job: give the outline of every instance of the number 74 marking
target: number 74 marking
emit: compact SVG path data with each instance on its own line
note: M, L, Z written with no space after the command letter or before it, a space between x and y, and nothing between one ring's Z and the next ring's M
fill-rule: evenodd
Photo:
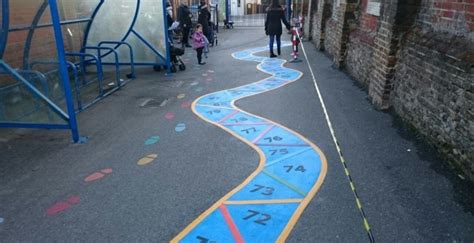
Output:
M306 170L303 165L301 165L297 166L294 170L294 171L298 171L304 173ZM287 168L286 172L288 173L293 170L294 166L290 165L285 165L284 168Z

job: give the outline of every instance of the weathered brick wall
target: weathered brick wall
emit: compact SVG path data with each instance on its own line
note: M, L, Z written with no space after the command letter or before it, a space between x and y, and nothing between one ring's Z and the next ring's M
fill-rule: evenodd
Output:
M325 32L328 20L331 18L332 12L332 0L320 0L318 1L317 2L317 8L315 13L313 17L312 36L312 41L317 48L321 50L324 50L324 41L326 37Z
M334 58L334 54L336 53L337 36L337 32L335 31L337 27L337 20L334 18L329 18L326 23L325 33L324 44L324 49L326 53L330 56Z
M391 103L400 116L413 125L455 163L474 180L474 65L474 17L474 2L465 1L447 2L439 1L423 1L416 25L408 32L399 56L393 81L394 85Z
M334 12L325 24L322 20L321 16L315 16L313 24L313 41L318 47L322 46L331 57L336 65L343 68L353 77L366 86L371 100L378 109L386 109L391 107L407 122L424 134L429 141L436 146L469 177L474 181L474 5L474 0L382 0L380 18L366 13L367 0L361 0L352 20L349 9L325 7ZM322 14L323 10L318 8L317 14ZM348 38L343 34L349 29ZM323 31L317 31L324 23ZM318 38L324 41L318 43Z
M373 69L373 62L372 62L374 47L374 42L378 17L366 13L367 4L368 0L362 0L360 3L360 11L356 12L355 24L358 26L350 33L347 45L347 52L345 58L345 63L344 68L352 77L360 82L367 87L369 83L371 72Z

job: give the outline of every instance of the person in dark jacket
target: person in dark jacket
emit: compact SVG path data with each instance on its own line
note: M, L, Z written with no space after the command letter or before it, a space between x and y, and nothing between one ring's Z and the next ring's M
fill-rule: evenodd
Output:
M265 24L265 31L269 38L270 57L276 57L273 51L273 44L276 37L278 55L282 54L281 53L281 44L282 26L281 22L283 22L289 31L291 27L285 17L284 9L279 5L279 0L272 0L272 4L267 8L267 12Z
M192 24L191 17L192 19L192 14L189 9L185 2L185 0L182 0L180 5L178 9L178 20L180 24L182 31L182 45L187 47L191 47L191 45L189 45L189 35Z
M173 8L172 7L169 2L166 2L166 3L167 25L169 29L172 25L174 21L172 17Z
M201 1L200 3L199 10L198 23L202 25L203 30L203 34L209 39L210 29L209 22L211 18L211 13L209 12L207 3L205 1Z

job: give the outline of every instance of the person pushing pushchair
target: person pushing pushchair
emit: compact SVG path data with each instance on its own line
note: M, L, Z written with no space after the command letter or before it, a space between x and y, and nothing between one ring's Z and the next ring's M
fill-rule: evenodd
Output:
M188 7L185 0L181 0L180 6L178 8L178 21L179 21L182 32L182 39L181 44L182 42L183 47L192 47L189 43L189 36L192 25L192 16L193 16Z

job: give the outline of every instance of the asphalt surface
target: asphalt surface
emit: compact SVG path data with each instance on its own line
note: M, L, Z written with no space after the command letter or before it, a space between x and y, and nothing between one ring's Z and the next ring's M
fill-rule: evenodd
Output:
M138 70L138 78L119 91L79 115L80 133L90 139L86 144L71 144L68 132L39 130L0 130L0 242L29 241L41 242L52 241L144 241L163 242L171 239L212 204L245 179L257 167L258 157L255 151L224 131L197 118L190 109L181 107L183 102L191 102L201 95L254 82L267 76L255 68L256 63L239 61L230 57L233 52L267 44L261 28L238 28L231 30L223 30L219 35L219 46L212 48L206 65L198 69L193 51L189 48L184 56L188 69L171 76L145 68ZM367 93L345 74L331 66L331 61L309 43L304 42L307 51L336 133L376 240L380 242L418 241L423 242L470 242L474 241L474 187L457 177L456 171L449 168L439 155L393 114L375 110L366 98ZM328 172L321 189L306 209L289 237L287 242L368 242L368 237L333 142L305 60L287 66L301 71L305 74L299 81L279 89L241 100L236 103L242 109L277 122L303 135L321 148L328 160ZM46 211L57 202L63 202L72 196L78 196L81 200L62 212L52 216ZM106 168L112 168L113 172L96 181L85 182L86 176ZM150 154L158 154L157 159L145 166L138 166L136 161ZM152 136L160 136L159 141L151 146L144 143ZM183 122L187 129L177 133L174 127ZM283 57L290 58L290 49L284 48ZM172 119L164 118L170 111L175 115ZM209 70L215 71L206 77L201 75ZM177 99L178 94L186 94L185 98Z

